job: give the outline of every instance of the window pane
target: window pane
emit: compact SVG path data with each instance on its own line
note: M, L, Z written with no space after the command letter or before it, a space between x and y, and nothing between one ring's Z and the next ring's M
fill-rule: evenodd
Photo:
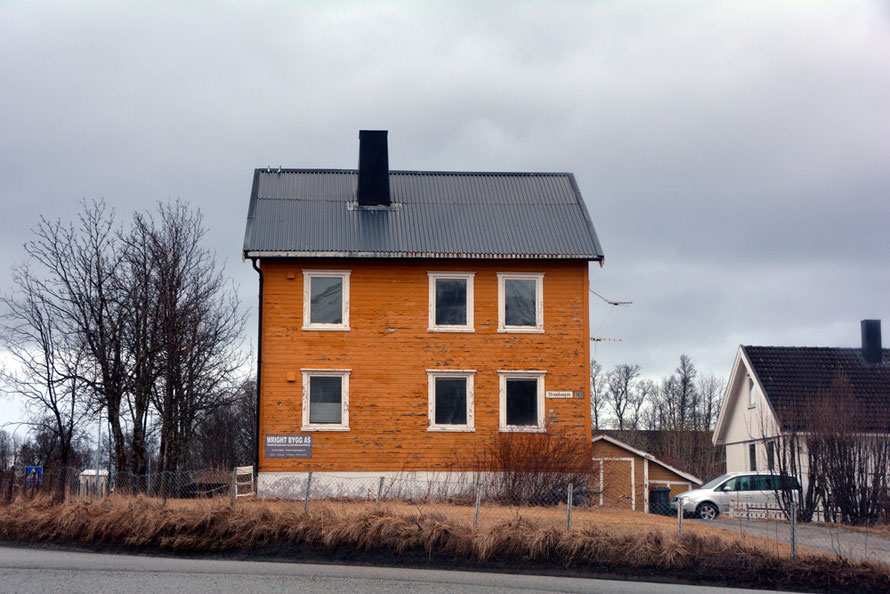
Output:
M513 426L536 426L538 422L537 399L537 379L506 379L506 424Z
M722 486L722 490L725 491L735 491L737 486L737 480L734 478L728 481Z
M772 477L764 475L762 476L753 477L752 490L764 491L773 490L774 485L773 484Z
M505 326L537 326L536 314L536 280L527 280L505 279L504 283L505 313Z
M313 324L323 323L328 324L342 324L342 278L320 277L311 277L311 302L310 319Z
M435 425L467 425L467 382L465 378L435 378Z
M435 320L436 325L467 325L467 279L436 279L435 286L436 291Z
M795 477L783 476L782 481L783 489L793 489L800 490L800 485L798 481Z
M742 491L749 491L754 490L753 480L755 477L748 476L738 477L737 490Z
M309 419L310 423L327 423L338 424L342 422L341 392L342 378L338 377L310 377L310 404Z

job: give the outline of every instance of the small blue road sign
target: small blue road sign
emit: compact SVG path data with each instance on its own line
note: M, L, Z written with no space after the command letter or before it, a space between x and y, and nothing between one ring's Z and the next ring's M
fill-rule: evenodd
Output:
M25 471L25 480L26 484L31 485L37 485L42 484L43 478L43 466L26 466Z

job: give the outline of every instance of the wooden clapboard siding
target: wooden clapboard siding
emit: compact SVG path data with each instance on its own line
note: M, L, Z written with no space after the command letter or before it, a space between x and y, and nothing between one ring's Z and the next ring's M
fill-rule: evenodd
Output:
M605 441L598 441L593 444L593 458L607 460L604 464L603 481L603 505L616 505L630 509L634 502L636 510L641 510L644 496L644 459L640 456L616 445ZM595 475L599 472L599 463L594 461L593 468ZM632 459L634 464L623 460L619 463L616 459ZM633 484L633 494L630 488ZM633 480L630 479L633 471Z
M633 460L634 493L636 498L636 509L640 511L646 509L645 501L650 490L657 487L670 487L672 497L691 488L697 488L697 484L688 478L678 474L653 457L647 458L630 449L603 439L597 439L593 444L593 459L602 459L628 458ZM611 475L604 473L604 503L620 501L622 497L629 496L630 469L629 465L621 468L622 475L613 471ZM594 461L594 474L599 472L599 463ZM648 473L648 490L646 479Z
M333 471L468 470L477 451L499 431L499 370L546 370L545 390L584 391L583 399L545 399L546 423L564 428L569 439L577 439L579 448L590 448L588 269L587 261L441 260L329 259L262 259L264 285L260 423L260 471L320 470ZM349 369L349 432L313 431L312 459L265 459L263 434L302 434L302 368ZM475 433L428 432L428 369L474 369ZM302 331L303 269L350 270L350 331ZM498 334L497 272L543 272L544 334ZM429 271L474 271L474 333L437 333L428 331Z
M669 469L655 463L650 462L649 467L649 479L650 489L658 487L669 487L671 498L681 493L698 487L698 485L688 480L688 478L678 475Z

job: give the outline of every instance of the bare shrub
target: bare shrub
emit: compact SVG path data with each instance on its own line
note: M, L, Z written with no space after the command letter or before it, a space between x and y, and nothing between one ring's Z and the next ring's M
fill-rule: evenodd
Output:
M783 426L780 432L770 420L761 420L761 435L776 435L766 442L774 453L771 468L782 475L799 478L803 488L798 492L791 481L782 481L775 494L787 516L792 502L797 504L799 521L812 521L822 510L824 519L854 525L869 524L888 519L888 486L890 459L890 436L862 430L868 424L861 404L854 394L845 373L837 372L830 384L812 395L801 395L794 406L783 411Z
M481 477L486 496L513 505L552 505L566 500L568 484L573 484L575 504L581 504L589 501L592 476L591 453L590 444L569 434L563 427L551 427L544 433L498 433L486 447L478 448L476 467Z
M829 389L823 394L812 408L810 432L806 440L807 448L816 451L814 471L826 488L826 509L838 521L851 524L870 524L878 521L887 510L888 478L888 467L890 463L890 436L863 432L863 410L844 375L838 374Z

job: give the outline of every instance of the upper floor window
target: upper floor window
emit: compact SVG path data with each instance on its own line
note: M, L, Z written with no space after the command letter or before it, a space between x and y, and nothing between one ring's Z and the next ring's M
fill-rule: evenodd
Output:
M348 402L350 370L303 369L302 430L307 431L319 430L344 431L349 430L349 411Z
M544 432L544 378L545 372L539 371L499 371L500 383L500 396L499 400L500 418L499 427L501 431L528 432Z
M429 431L474 431L474 404L473 400L474 370L428 370L429 386Z
M349 330L349 285L350 271L303 270L304 285L303 296L303 330Z
M543 332L543 273L498 273L498 294L499 318L498 331L503 332Z
M755 384L753 378L750 376L748 376L748 407L753 409L756 405L756 397Z
M474 272L429 272L429 327L430 331L474 332Z

